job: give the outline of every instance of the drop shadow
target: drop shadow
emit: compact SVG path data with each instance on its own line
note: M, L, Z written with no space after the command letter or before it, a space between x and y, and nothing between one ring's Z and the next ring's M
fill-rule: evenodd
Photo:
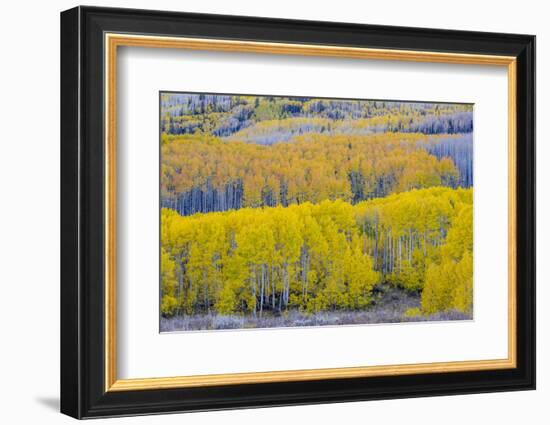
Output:
M59 412L60 408L60 402L58 397L36 397L35 400L38 403L51 410L56 410L54 411Z

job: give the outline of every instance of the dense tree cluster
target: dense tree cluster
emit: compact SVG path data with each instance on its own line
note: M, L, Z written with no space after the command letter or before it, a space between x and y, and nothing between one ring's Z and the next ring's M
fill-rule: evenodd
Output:
M266 145L290 141L294 136L309 133L319 133L325 135L366 135L378 133L407 133L436 134L447 134L470 133L473 129L472 113L466 112L457 112L459 113L446 114L435 116L416 116L412 118L407 115L384 115L352 120L334 120L326 118L310 117L298 117L281 120L265 120L243 128L227 137L228 140L237 140Z
M392 285L392 290L421 300L420 307L408 314L431 314L450 310L471 316L473 301L473 109L471 105L325 99L321 98L161 93L161 314L166 318L199 314L273 317L292 311L309 316L318 312L364 310L374 303L379 284Z
M162 229L163 260L170 265L166 269L172 273L168 279L163 279L164 289L163 305L165 314L173 314L178 308L187 313L215 311L224 314L243 312L261 315L265 309L278 312L294 307L309 311L322 311L340 308L361 308L369 304L372 288L379 278L373 267L371 258L364 250L354 219L352 206L342 201L325 201L317 205L307 203L297 206L256 209L247 208L236 211L183 217L170 210L163 210Z
M468 313L472 308L472 189L435 188L410 191L353 205L341 200L266 208L245 208L235 211L201 214L184 217L172 210L163 209L161 230L162 314L166 316L203 312L262 315L266 310L275 314L294 308L307 312L363 309L371 303L373 286L378 282L385 281L422 294L422 307L426 313L451 309Z
M428 152L439 159L450 158L453 162L459 171L458 185L465 188L473 186L473 141L472 132L467 134L457 135L446 137L430 137L427 142L423 143Z
M375 134L368 136L310 134L296 137L289 143L270 146L224 141L214 137L200 136L163 136L161 185L163 206L178 211L181 215L251 207L299 204L307 201L316 203L326 199L340 199L353 203L411 189L443 185L453 187L471 182L471 168L464 168L464 174L458 171L449 155L466 150L455 146L469 143L463 136L429 136L413 133Z
M181 94L163 93L161 97L161 130L168 134L190 134L205 133L240 141L269 144L287 141L296 135L310 132L333 134L367 134L385 132L416 132L426 134L451 134L472 132L473 126L472 105L374 101L279 97L273 96L240 96L197 94Z
M364 202L355 206L357 222L366 238L368 252L372 255L375 268L381 272L385 281L409 290L422 292L422 304L425 312L431 313L452 309L464 312L471 312L472 304L472 285L473 215L472 211L473 199L472 189L451 189L434 187L429 189L410 191ZM441 272L444 268L449 276L442 280ZM470 270L469 277L463 274Z

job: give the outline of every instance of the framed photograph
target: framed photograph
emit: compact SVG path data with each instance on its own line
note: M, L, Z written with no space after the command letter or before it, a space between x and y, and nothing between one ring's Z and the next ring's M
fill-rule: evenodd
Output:
M105 8L79 7L61 13L61 192L62 196L61 363L61 412L80 418L535 389L535 36Z

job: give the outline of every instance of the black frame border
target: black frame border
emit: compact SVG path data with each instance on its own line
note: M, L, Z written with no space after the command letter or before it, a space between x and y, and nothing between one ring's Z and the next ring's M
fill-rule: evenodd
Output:
M322 403L535 389L535 36L307 21L79 6L61 13L61 412L76 418L84 418ZM133 391L105 392L104 291L104 144L104 32L110 32L340 46L513 56L517 59L517 367L513 369L289 382Z

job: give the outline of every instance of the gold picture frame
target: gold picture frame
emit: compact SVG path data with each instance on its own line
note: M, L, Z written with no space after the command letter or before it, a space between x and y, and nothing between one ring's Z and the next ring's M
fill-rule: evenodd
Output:
M105 278L106 345L105 354L105 391L142 390L291 381L415 374L426 373L491 370L512 368L516 367L516 277L515 273L516 243L516 191L515 162L516 142L515 124L516 110L516 58L511 56L499 56L436 52L325 46L257 42L134 35L107 33L105 37L105 63L106 81L105 92L107 125L105 134L107 173L105 192L106 215L105 254L106 273ZM509 227L508 250L508 358L503 359L355 367L263 372L169 377L165 378L117 379L116 370L116 169L116 137L117 53L119 47L140 47L275 54L331 57L412 62L426 62L506 67L508 75L508 196L509 204L508 219Z

